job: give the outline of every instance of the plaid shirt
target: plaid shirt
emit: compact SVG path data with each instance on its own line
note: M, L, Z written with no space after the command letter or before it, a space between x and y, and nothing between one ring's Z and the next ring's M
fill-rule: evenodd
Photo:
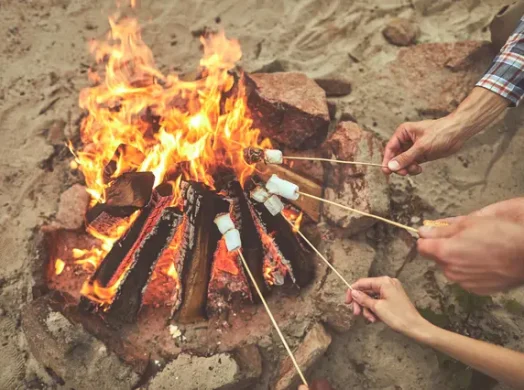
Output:
M515 31L512 34L495 59L490 69L477 84L477 86L485 88L511 101L512 106L518 105L524 96L524 16Z

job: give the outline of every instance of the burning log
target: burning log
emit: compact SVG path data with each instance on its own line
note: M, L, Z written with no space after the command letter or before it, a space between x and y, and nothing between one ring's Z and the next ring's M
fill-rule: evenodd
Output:
M110 308L109 313L112 316L127 322L133 322L136 318L139 310L143 302L142 298L157 262L170 243L182 221L183 217L177 208L167 207L162 210L155 209L149 219L156 222L150 231L141 242L133 257L133 261L125 278L120 285L117 295Z
M244 256L255 278L257 284L264 294L268 293L267 285L264 280L263 267L264 253L260 237L252 216L248 200L239 182L235 181L230 183L229 188L229 192L234 201L233 206L235 214L239 216L236 224L241 234L241 238Z
M144 207L148 204L151 199L155 178L152 172L129 172L123 174L109 184L109 186L106 190L106 202L97 204L86 213L86 218L87 224L100 231L97 227L98 223L102 227L108 224L111 220L129 216L135 211Z
M149 258L147 251L140 257L144 245L157 233L157 225L163 216L163 211L172 202L172 197L162 197L155 193L150 202L141 212L124 236L117 241L84 287L83 294L88 297L83 299L84 308L92 309L93 305L86 300L91 300L99 305L111 308L117 296L121 295L121 290L134 267L142 257ZM125 313L122 319L126 320L135 317L140 307L140 302L133 302L135 313ZM141 297L144 286L136 286ZM161 252L152 261L145 260L146 264L150 262L155 263ZM145 270L147 277L144 284L148 281L149 273ZM174 217L164 218L171 222ZM125 296L121 299L126 300L132 298ZM145 271L140 265L140 271ZM166 241L170 233L167 233ZM133 279L137 276L133 273Z
M314 266L310 259L309 251L302 245L292 228L281 213L273 215L268 211L265 205L260 203L255 206L262 220L266 223L267 231L273 236L278 247L286 259L290 261L294 277L297 285L304 288L312 279L314 275Z
M114 154L110 162L106 166L104 170L104 177L106 182L110 181L112 177L121 175L122 173L136 171L141 164L145 160L145 155L139 150L130 145L120 144Z
M213 222L217 212L222 212L228 209L227 203L202 185L192 181L187 187L185 195L185 213L191 226L189 237L189 246L192 250L190 260L183 266L181 279L183 285L182 304L175 314L175 319L181 323L191 323L206 319L205 309L207 301L208 283L210 279L211 265L213 257L220 235Z

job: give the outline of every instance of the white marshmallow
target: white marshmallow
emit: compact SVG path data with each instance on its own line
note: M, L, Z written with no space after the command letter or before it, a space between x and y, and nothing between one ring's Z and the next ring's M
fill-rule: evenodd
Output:
M279 165L283 163L283 154L281 150L273 149L265 149L264 152L264 159L267 164L275 164Z
M232 229L235 229L235 226L233 222L229 213L224 213L217 215L216 218L215 217L214 222L217 226L221 234L225 234L227 232Z
M299 188L297 185L286 180L280 179L277 175L273 174L266 184L266 188L271 194L275 194L283 197L290 200L297 200L299 197Z
M284 208L284 205L278 196L274 195L273 195L265 201L264 204L268 211L274 216L280 213L281 213Z
M223 236L225 240L227 249L230 252L237 250L241 248L241 240L239 231L236 229L232 229L228 231L223 235Z
M252 190L250 194L251 198L257 202L262 203L266 201L270 196L270 195L263 187L259 186L258 186L253 190Z

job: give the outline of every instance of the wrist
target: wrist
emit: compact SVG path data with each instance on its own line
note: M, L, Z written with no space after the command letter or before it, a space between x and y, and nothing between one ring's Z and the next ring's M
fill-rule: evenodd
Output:
M420 317L420 320L410 324L410 326L403 333L407 336L413 339L418 342L426 344L430 343L430 341L433 336L435 332L435 328L439 329L431 323L422 317Z

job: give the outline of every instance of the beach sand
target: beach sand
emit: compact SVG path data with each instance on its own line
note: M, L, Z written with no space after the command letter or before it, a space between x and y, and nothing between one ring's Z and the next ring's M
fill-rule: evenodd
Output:
M192 1L142 0L136 12L142 22L144 39L150 46L161 71L189 72L196 68L201 54L195 32L205 27L224 28L227 35L240 41L243 53L242 66L252 72L269 65L285 71L301 71L312 77L344 77L351 81L353 88L351 95L335 100L339 109L352 114L359 122L386 141L400 123L432 117L419 109L418 103L395 78L390 67L401 49L388 43L380 32L393 17L410 18L421 30L418 44L489 39L488 25L492 17L506 2L502 0L389 0L344 1L340 0L208 0ZM0 315L15 325L5 327L0 348L0 367L17 362L12 374L0 376L0 388L61 388L30 355L20 325L20 308L31 299L30 265L34 257L31 240L36 229L56 213L59 196L76 179L68 167L67 153L47 131L52 123L65 123L63 140L77 136L80 113L78 98L80 90L87 85L87 69L93 62L87 47L88 39L104 37L108 29L107 17L115 9L112 0L3 0L0 5L0 153ZM513 109L495 125L469 143L458 155L427 165L424 174L415 178L392 178L393 202L399 207L415 200L430 208L429 218L459 215L496 201L521 195L524 191L524 139L522 110ZM349 334L339 335L311 377L328 377L337 389L444 389L461 388L472 371L445 361L429 349L419 346L379 325L374 328L357 321ZM483 308L465 319L464 329L469 329L468 320L482 317L471 326L479 330L478 338L499 328L501 343L517 348L524 331L522 316L514 316L507 312L503 303L509 300L524 303L522 291L518 290L509 295L495 297L492 303L498 307L489 313ZM417 257L398 273L419 306L425 306L442 315L442 306L435 308L439 295L450 287L431 263ZM460 314L460 305L450 299L446 308L454 304ZM259 389L268 388L261 382Z

